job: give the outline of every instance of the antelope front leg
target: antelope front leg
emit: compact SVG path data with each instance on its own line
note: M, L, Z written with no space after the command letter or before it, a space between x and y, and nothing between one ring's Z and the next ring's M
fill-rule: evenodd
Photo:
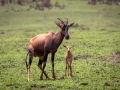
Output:
M72 78L72 68L70 63L70 75Z
M54 62L52 62L52 76L55 80L56 78L54 71Z
M70 74L70 66L68 62L68 77Z
M66 62L65 74L66 77L67 75L67 64Z
M52 59L51 57L52 63L52 76L55 80L56 78L54 71L54 59L55 53L52 53Z

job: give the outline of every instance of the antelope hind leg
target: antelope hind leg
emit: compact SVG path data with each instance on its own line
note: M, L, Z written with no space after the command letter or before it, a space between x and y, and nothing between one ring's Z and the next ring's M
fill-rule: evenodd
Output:
M38 66L42 72L43 69L42 66L42 63L43 61L39 59ZM49 78L45 71L44 70L43 73L46 77L46 78L50 79ZM42 79L43 79L41 75L40 77Z

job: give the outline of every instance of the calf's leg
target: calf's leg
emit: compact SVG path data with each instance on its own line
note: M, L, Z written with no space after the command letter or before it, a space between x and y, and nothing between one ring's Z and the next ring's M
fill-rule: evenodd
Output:
M70 74L70 64L68 62L68 77Z
M67 60L66 59L66 63L65 72L65 76L67 76L67 72L68 66Z
M71 62L70 65L70 75L72 78L72 71Z

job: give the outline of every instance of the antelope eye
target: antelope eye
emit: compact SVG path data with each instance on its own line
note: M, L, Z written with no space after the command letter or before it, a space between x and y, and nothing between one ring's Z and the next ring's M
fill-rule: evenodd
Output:
M65 28L62 29L65 31Z
M63 26L63 30L65 30L65 26Z

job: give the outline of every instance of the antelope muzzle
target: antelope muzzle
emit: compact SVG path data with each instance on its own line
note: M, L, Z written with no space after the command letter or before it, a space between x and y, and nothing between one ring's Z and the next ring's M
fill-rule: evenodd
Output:
M66 41L67 40L69 39L69 35L67 34L65 37Z

